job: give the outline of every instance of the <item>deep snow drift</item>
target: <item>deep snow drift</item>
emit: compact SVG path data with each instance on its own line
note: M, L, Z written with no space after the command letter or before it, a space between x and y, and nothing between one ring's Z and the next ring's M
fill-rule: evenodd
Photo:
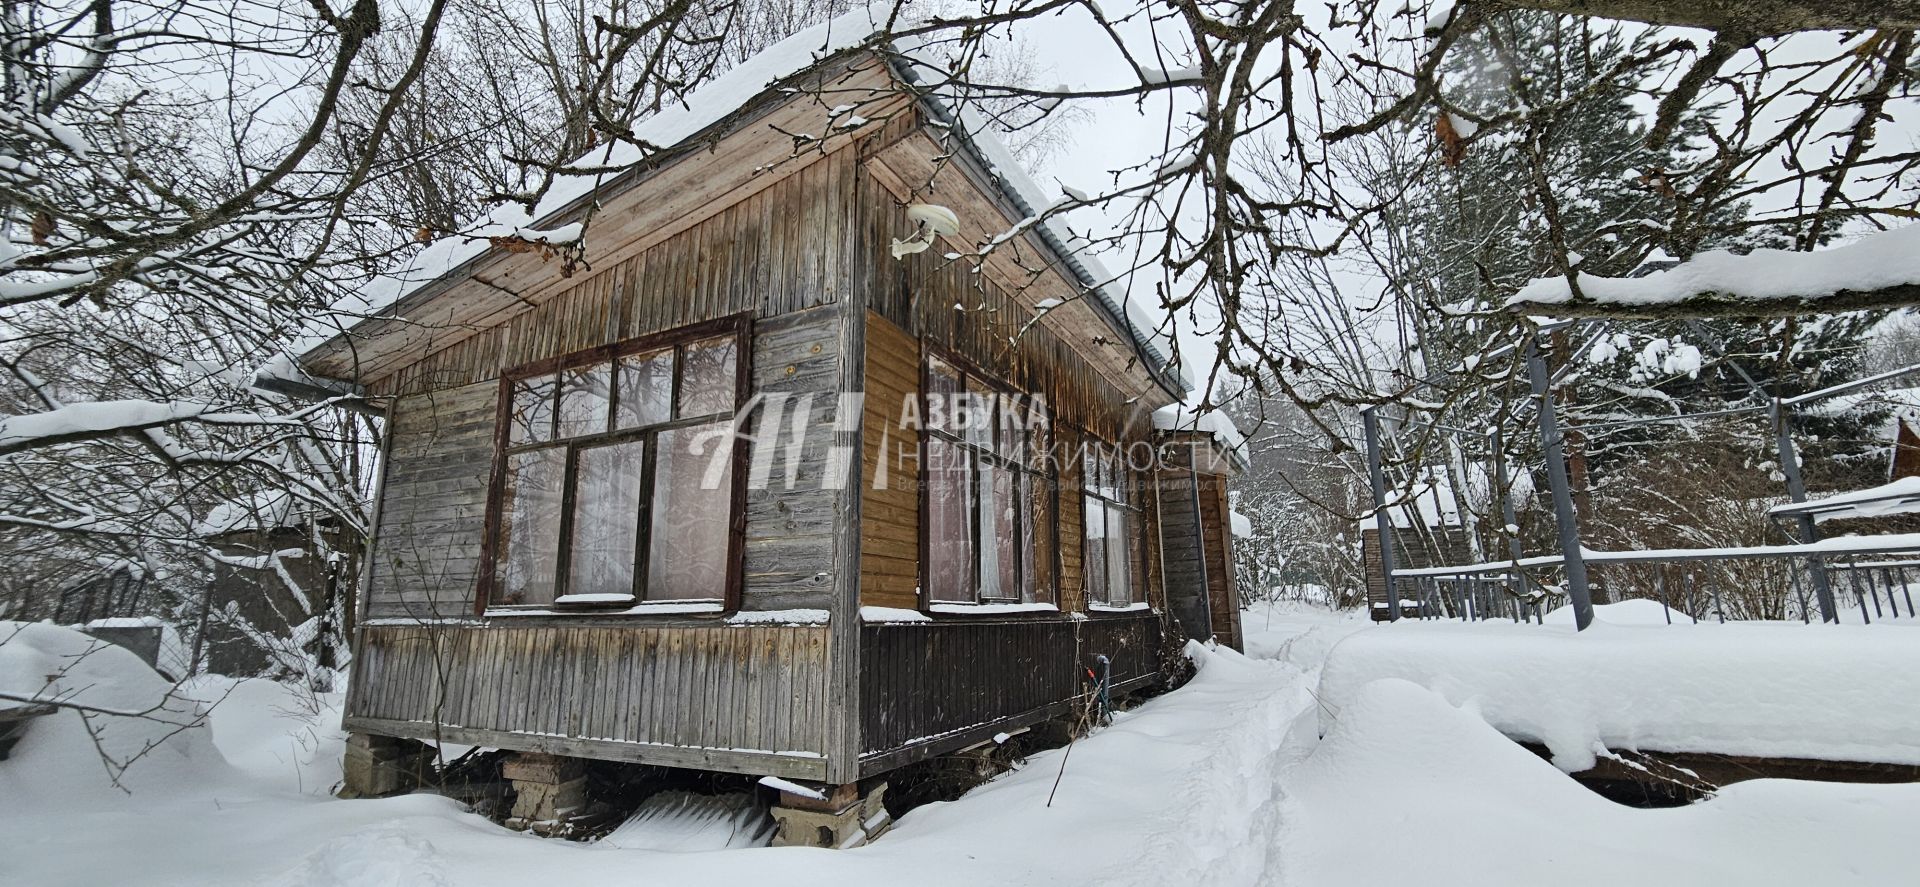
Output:
M1504 636L1606 647L1606 635L1575 638L1552 627L1442 625L1377 627L1352 615L1281 605L1245 616L1252 657L1192 646L1200 672L1190 685L1119 716L1115 723L1065 750L1048 751L956 802L919 807L877 843L848 852L781 847L676 853L674 837L626 827L614 839L586 845L509 833L445 798L422 794L378 801L337 801L325 795L338 775L338 699L297 693L268 682L202 678L173 694L169 706L207 717L128 769L129 795L111 787L72 711L42 718L0 770L0 830L8 836L0 882L34 885L513 885L560 883L730 884L751 879L793 884L1225 885L1532 884L1895 884L1912 877L1906 834L1920 817L1920 787L1749 781L1684 810L1633 810L1595 796L1500 735L1473 710L1404 680L1365 681L1331 717L1314 701L1321 663L1402 635L1442 653ZM150 704L167 686L129 655L97 650L85 656L86 678L54 687L102 706ZM12 693L92 645L83 635L35 625L20 646L0 645L0 687ZM1783 647L1830 630L1816 626L1773 637ZM141 720L124 737L175 728ZM1887 716L1920 728L1910 704ZM1697 630L1662 628L1670 638Z
M1320 685L1324 726L1330 728L1372 683L1387 678L1409 679L1457 705L1471 705L1481 718L1511 737L1545 744L1556 764L1572 773L1593 766L1595 747L1920 764L1920 633L1907 626L1809 625L1798 623L1663 624L1658 603L1637 601L1615 606L1629 624L1609 623L1613 608L1604 609L1590 631L1576 633L1570 625L1419 623L1410 620L1355 636L1331 651Z

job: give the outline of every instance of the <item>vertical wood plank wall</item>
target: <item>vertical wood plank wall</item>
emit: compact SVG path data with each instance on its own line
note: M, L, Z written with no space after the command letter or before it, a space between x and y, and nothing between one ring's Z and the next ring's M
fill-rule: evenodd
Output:
M1166 596L1169 608L1188 637L1203 640L1213 635L1202 538L1203 530L1197 506L1193 474L1186 468L1168 468L1158 473L1161 549L1163 553Z
M905 427L906 406L920 394L920 357L918 343L899 327L870 311L867 326L863 437L864 483L862 491L861 566L860 600L863 605L907 609L918 608L920 495L919 430Z
M762 407L749 426L751 470L763 473L746 496L742 610L826 609L834 598L834 537L842 522L825 479L836 470L832 435L843 366L840 303L850 289L848 237L854 150L826 155L634 257L585 274L553 298L369 384L391 398L391 448L362 626L346 713L348 729L660 764L826 778L829 627L575 616L473 618L502 372L520 364L742 312L753 316L748 370L754 396L782 398L778 412ZM799 428L793 418L801 406L809 412Z
M355 698L346 726L378 733L678 766L822 778L824 757L827 628L823 626L664 625L628 622L503 628L477 625L377 625L364 628L354 664ZM436 670L446 674L444 682L411 679ZM666 692L692 686L710 686L711 692Z
M788 414L806 397L811 416L796 474L789 477L786 440L763 442L773 453L771 482L748 495L745 610L824 606L831 587L832 495L821 488L830 456L830 435L839 381L838 319L828 305L847 290L844 225L854 152L831 154L637 257L589 276L551 301L403 369L374 387L395 397L390 414L394 438L367 602L369 617L455 616L471 610L478 578L501 372L524 363L743 312L754 313L751 371L755 393L785 395Z
M1239 604L1233 569L1230 512L1226 476L1203 473L1198 476L1203 547L1207 561L1207 587L1215 634L1221 642L1236 650L1243 649L1239 616Z

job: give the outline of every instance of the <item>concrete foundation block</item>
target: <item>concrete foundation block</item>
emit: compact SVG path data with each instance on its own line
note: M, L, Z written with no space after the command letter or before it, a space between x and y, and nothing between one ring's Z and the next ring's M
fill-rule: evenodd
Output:
M515 800L512 810L512 818L529 822L560 821L584 811L587 803L587 779L582 776L559 784L524 781L514 781Z
M368 798L383 797L408 792L418 788L430 765L431 752L423 743L409 739L355 733L348 736L343 763L343 783L339 796L343 798Z
M884 807L886 784L881 783L862 796L857 796L838 809L820 809L821 803L812 799L806 807L787 805L784 800L792 796L783 794L783 802L770 810L776 824L776 832L771 842L773 846L803 846L840 849L850 849L872 841L891 827L891 819ZM836 791L829 793L830 800L839 800L845 794Z

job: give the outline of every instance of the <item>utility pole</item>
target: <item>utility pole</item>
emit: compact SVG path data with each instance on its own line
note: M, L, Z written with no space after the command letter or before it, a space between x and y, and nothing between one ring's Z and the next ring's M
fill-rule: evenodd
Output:
M1792 503L1806 502L1806 492L1796 449L1788 426L1786 409L1780 398L1775 397L1769 407L1770 418L1775 430L1777 452ZM1829 576L1822 558L1814 556L1808 558L1809 576L1824 622L1835 623L1839 621ZM1802 543L1818 542L1818 530L1812 514L1802 511L1798 516Z
M1372 490L1377 537L1389 621L1397 621L1402 617L1394 570L1394 546L1391 520L1386 508L1386 489L1382 459L1379 423L1376 408L1369 405L1361 410L1369 474Z
M1593 609L1563 447L1563 436L1557 420L1550 385L1550 376L1540 349L1537 333L1527 336L1527 362L1532 392L1539 402L1537 415L1554 507L1564 572L1577 629L1585 630L1593 621Z

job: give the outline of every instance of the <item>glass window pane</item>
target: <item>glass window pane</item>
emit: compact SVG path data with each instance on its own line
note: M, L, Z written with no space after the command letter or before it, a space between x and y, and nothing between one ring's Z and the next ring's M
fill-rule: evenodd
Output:
M555 447L510 455L507 459L507 474L502 511L498 589L491 603L510 605L551 603L554 596L565 463L565 448Z
M936 358L929 357L926 385L927 405L925 420L928 427L938 430L952 431L957 428L952 416L960 407L957 396L964 388L956 372L948 365Z
M1125 605L1132 602L1132 572L1129 565L1131 555L1130 522L1131 515L1123 509L1109 506L1106 510L1106 540L1105 553L1107 557L1108 597L1113 605Z
M577 456L574 509L567 595L633 595L645 446L641 441L581 449Z
M671 418L673 350L666 350L629 356L620 360L618 374L618 404L615 422L615 429L626 429L661 423Z
M972 585L973 549L971 538L971 496L968 457L963 450L940 438L929 438L927 444L927 534L928 562L925 570L929 600L971 602L975 597Z
M513 382L509 421L509 444L517 445L551 440L555 381L554 377L546 376Z
M567 438L604 433L608 428L608 419L611 400L610 364L599 364L591 366L561 371L559 375L560 390L558 420L558 437Z
M984 468L982 489L986 499L980 518L982 546L981 567L981 598L1019 600L1021 596L1019 577L1019 529L1016 518L1018 508L1014 473L1009 468L987 464Z
M1053 548L1054 520L1054 496L1048 479L1041 477L1026 477L1022 480L1027 486L1028 513L1032 516L1026 526L1026 545L1028 602L1056 603Z
M683 349L682 355L680 407L679 417L693 417L712 415L733 409L737 386L735 340L730 337L686 345Z
M726 420L664 431L658 434L646 592L648 600L716 600L725 597L732 521L732 438Z
M1107 532L1106 509L1101 500L1087 495L1083 500L1084 508L1083 523L1085 530L1085 536L1082 559L1086 599L1090 604L1108 601L1110 586L1107 579Z

